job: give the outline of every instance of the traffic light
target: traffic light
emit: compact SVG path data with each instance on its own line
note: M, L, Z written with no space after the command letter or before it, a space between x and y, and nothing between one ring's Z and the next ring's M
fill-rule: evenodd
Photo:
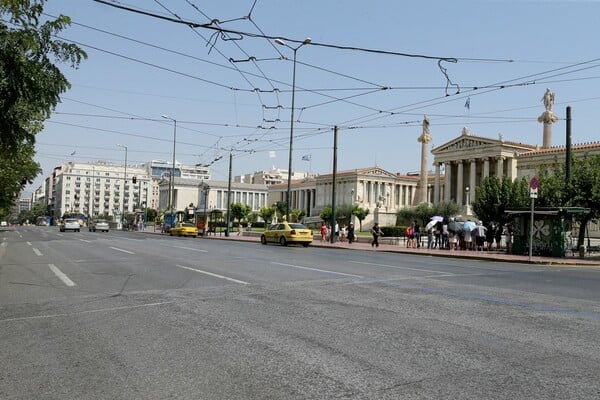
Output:
M132 178L132 183L135 184L136 184L137 180L137 178L138 177L134 176Z

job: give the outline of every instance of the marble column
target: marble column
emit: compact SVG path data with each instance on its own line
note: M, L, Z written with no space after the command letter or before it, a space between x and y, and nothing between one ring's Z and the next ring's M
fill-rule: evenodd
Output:
M428 179L427 170L428 163L427 161L428 157L428 153L427 146L432 140L429 130L429 119L425 115L422 124L422 133L418 140L421 144L421 158L420 181L420 194L418 199L418 203L428 203L427 194L428 189L427 184Z
M433 199L432 203L435 204L439 203L440 199L440 163L435 163L435 167L434 188Z
M472 194L473 197L475 193L476 179L476 160L471 158L470 163L470 167L469 184L470 190Z
M450 162L445 162L445 173L444 194L444 201L448 203L451 199L451 195L452 163Z
M483 178L485 178L489 177L489 159L490 158L486 157L484 158L483 159Z
M499 157L497 157L496 174L497 177L501 180L502 180L504 176L503 169L503 162L505 158L501 156Z
M456 189L456 203L459 205L463 205L463 193L464 189L463 180L463 164L462 160L458 161L457 172L457 177L456 182L457 180Z

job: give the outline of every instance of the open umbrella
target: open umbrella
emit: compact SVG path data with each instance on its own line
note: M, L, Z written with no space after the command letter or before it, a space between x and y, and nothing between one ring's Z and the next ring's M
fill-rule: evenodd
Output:
M471 231L476 228L476 223L472 221L465 221L463 225L463 230L466 231Z
M437 223L438 222L433 220L429 222L426 226L426 230L428 230L434 227Z
M458 221L450 221L448 224L448 229L449 231L454 233L458 233L462 232L463 228L463 223Z
M440 216L433 216L432 218L431 216L431 221L440 222L442 222L444 219L444 217Z

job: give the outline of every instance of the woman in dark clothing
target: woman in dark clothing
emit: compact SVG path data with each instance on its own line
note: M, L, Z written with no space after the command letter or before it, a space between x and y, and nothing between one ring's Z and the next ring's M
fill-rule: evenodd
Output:
M371 242L372 247L379 247L378 237L382 235L382 233L378 223L375 223L371 231L373 236L372 244Z
M347 236L348 242L351 244L354 240L355 242L355 232L354 225L351 223L350 223L347 230Z

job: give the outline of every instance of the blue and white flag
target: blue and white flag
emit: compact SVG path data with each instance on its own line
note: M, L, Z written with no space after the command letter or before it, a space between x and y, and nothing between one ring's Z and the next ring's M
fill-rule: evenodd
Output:
M469 111L470 109L470 96L469 96L466 101L464 107L468 109Z
M305 161L311 161L311 155L309 154L302 156L302 160Z

